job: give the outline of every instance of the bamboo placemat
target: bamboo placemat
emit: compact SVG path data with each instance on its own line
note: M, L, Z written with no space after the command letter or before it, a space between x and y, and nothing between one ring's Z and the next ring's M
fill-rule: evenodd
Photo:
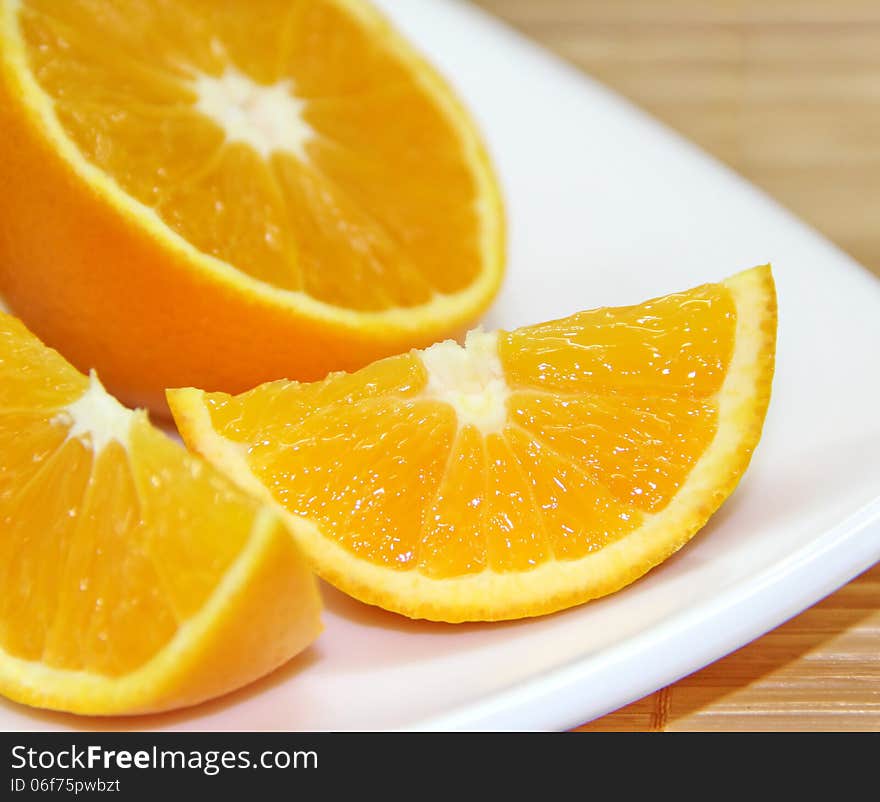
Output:
M752 180L880 276L880 3L873 0L571 0L474 0L655 115ZM880 566L876 566L833 595L772 632L718 662L638 702L581 728L587 730L880 730Z

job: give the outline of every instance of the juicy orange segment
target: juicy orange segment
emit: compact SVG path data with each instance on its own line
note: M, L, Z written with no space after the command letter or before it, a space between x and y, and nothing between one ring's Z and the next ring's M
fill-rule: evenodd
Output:
M2 211L9 236L0 239L0 285L14 310L33 322L41 334L71 350L78 364L96 365L130 396L156 372L150 391L171 383L175 371L220 388L287 374L315 377L460 330L486 307L501 281L504 226L497 184L473 124L443 81L364 0L269 0L262 2L195 0L1 0L0 13L0 121L7 135L0 150L18 180L58 189L52 206L22 196ZM42 299L47 282L82 309L109 295L89 329L56 323ZM117 355L106 343L119 305L137 345ZM224 338L239 349L239 379L217 365L212 353ZM190 329L176 333L158 307L172 296ZM224 326L201 334L202 302ZM117 240L115 251L127 257L105 266L102 244ZM143 270L162 290L152 289L129 293ZM80 258L89 261L89 288L81 287ZM29 254L28 276L14 269L21 252ZM273 309L285 331L277 331L263 305ZM79 213L90 222L80 227L66 222ZM140 374L126 369L123 360L139 362ZM54 231L53 208L65 212Z
M313 581L285 529L269 511L252 501L213 469L188 454L149 424L145 413L126 409L104 391L95 375L83 376L29 333L20 322L0 312L0 692L24 703L92 714L144 712L191 704L240 686L280 664L306 646L319 631L319 601Z
M410 615L453 621L510 618L549 612L616 590L644 573L686 542L734 488L757 442L769 397L775 346L775 294L769 266L629 308L598 310L508 333L471 332L463 348L451 342L380 362L354 375L335 375L313 386L279 381L236 396L192 390L169 391L170 402L185 441L240 483L285 510L301 545L320 574L358 598Z

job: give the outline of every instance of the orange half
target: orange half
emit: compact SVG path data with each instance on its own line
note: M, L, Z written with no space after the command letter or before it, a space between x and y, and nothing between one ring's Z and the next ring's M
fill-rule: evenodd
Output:
M0 0L0 159L9 191L0 194L0 289L13 309L50 345L59 346L82 369L97 367L109 387L131 401L162 405L165 387L193 383L213 389L239 390L281 375L311 380L462 331L484 310L499 287L503 266L503 217L499 190L475 125L447 84L370 5L362 0L64 0Z

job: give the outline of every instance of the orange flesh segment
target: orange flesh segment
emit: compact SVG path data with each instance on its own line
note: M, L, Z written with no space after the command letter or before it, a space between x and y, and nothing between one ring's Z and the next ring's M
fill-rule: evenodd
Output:
M455 408L426 392L428 377L416 353L384 360L356 374L334 376L313 385L277 382L234 397L219 393L204 395L213 430L227 440L244 445L250 471L288 511L317 522L326 536L363 560L399 571L416 571L435 580L489 571L504 574L526 572L550 560L574 560L601 549L639 528L648 516L663 511L714 438L718 419L717 396L730 364L738 319L731 293L725 285L708 285L633 307L597 310L499 335L497 353L509 393L503 425L498 432L456 423Z
M194 246L275 287L301 292L335 306L364 311L415 306L468 287L483 269L479 190L456 117L416 73L410 58L384 39L384 27L344 0L287 0L226 4L197 0L68 0L24 0L18 17L34 76L52 101L61 126L83 155ZM234 72L255 92L244 106L274 87L291 98L307 134L301 149L276 146L264 153L250 143L229 139L217 120L199 108L198 77L206 76L220 82Z
M180 447L151 427L143 413L132 413L127 447L112 439L96 454L88 437L71 436L71 418L65 408L86 393L90 381L41 344L15 319L0 313L0 499L0 649L11 657L37 662L49 668L118 677L133 671L154 656L204 604L250 537L259 508L206 465L182 453Z

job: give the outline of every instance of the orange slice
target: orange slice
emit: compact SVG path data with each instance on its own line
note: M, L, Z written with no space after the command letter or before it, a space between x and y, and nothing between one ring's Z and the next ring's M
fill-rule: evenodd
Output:
M382 361L351 375L337 374L312 385L278 380L237 396L186 389L169 391L169 402L186 443L239 483L284 511L304 552L321 576L357 598L410 616L449 621L508 619L549 613L620 589L660 563L688 541L735 488L758 441L768 403L774 364L776 317L774 282L768 265L712 284L629 307L596 310L510 332L470 332L463 348L451 341Z
M164 710L193 704L239 687L274 669L307 646L318 635L320 601L313 578L279 518L150 425L144 412L127 410L103 390L95 374L87 378L36 339L16 318L0 315L0 693L24 704L86 714L122 714Z
M164 387L186 384L236 391L282 376L312 380L463 331L489 303L502 280L503 220L499 190L474 125L447 85L371 6L361 0L119 0L0 0L0 159L9 192L0 193L0 289L14 312L83 370L96 367L115 394L132 402L164 405Z

